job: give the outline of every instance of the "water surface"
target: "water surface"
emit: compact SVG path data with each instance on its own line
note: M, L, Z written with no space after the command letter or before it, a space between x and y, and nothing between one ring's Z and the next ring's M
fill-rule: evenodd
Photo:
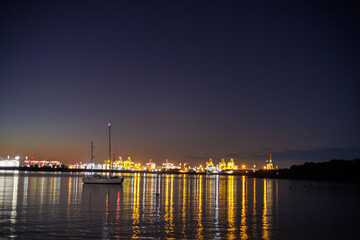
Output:
M64 238L77 239L84 238L107 239L127 239L131 238L154 239L360 239L360 235L357 229L360 223L359 217L360 209L360 184L292 180L260 179L247 178L239 176L193 175L125 174L126 179L122 186L112 185L83 185L81 181L82 173L65 173L0 171L0 238L35 239L57 239Z

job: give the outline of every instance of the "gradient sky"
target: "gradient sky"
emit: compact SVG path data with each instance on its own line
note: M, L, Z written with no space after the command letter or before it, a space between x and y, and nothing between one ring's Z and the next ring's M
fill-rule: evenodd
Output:
M252 164L263 165L271 152L275 164L284 167L307 161L325 161L337 158L351 159L360 157L360 6L358 1L274 1L122 1L3 1L0 5L0 156L17 155L48 159L55 158L65 163L90 161L90 140L95 143L95 163L103 162L107 156L107 122L113 125L113 152L124 157L131 156L133 161L144 163L150 158L160 165L165 159L178 163L185 161L193 165L203 163L211 156L216 164L221 157L234 159L237 164Z

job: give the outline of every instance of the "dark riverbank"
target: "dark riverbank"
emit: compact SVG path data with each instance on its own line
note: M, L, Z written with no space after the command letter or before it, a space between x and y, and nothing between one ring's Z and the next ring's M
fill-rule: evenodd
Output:
M353 160L333 160L326 162L321 162L317 163L311 162L307 162L301 165L293 165L289 169L271 170L261 170L254 172L249 173L248 176L258 178L258 177L273 178L293 179L312 180L339 181L360 182L360 159L355 159Z
M314 180L341 181L345 181L360 182L360 159L355 159L353 160L333 160L326 162L321 162L317 163L311 162L307 162L302 165L293 165L289 169L271 170L261 170L254 172L248 174L249 177L259 177L274 178L291 179Z
M346 181L353 181L360 182L360 159L355 159L353 160L333 160L326 162L312 163L314 162L307 162L302 165L294 165L289 169L281 169L279 172L279 178L298 179L321 180Z

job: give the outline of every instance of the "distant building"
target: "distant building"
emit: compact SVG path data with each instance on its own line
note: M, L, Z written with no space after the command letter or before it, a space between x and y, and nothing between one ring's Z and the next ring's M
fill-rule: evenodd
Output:
M8 156L7 159L5 159L1 158L0 161L0 167L19 167L20 165L19 156L17 156L14 158L10 158L10 156Z
M27 167L49 167L54 168L61 167L62 165L62 163L60 161L56 160L40 160L36 159L33 157L30 159L26 158L24 161L24 165Z

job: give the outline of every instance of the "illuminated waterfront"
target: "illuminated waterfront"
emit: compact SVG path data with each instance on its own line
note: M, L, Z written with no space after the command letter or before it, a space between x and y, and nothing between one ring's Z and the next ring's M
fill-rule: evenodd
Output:
M359 222L360 184L333 183L276 179L258 179L241 176L211 175L201 175L145 174L141 173L125 174L126 179L122 186L106 185L83 185L81 181L82 173L32 173L8 171L0 171L0 233L2 238L77 238L90 237L98 239L143 238L224 239L356 239L360 236L354 228Z

